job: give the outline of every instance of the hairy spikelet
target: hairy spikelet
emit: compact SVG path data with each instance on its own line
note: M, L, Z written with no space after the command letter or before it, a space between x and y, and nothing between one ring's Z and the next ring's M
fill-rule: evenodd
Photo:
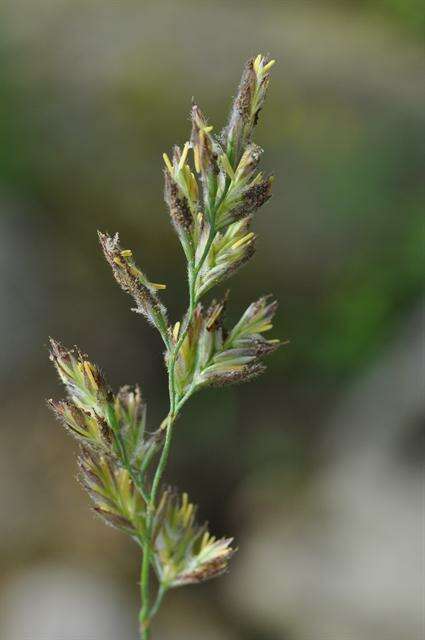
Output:
M219 386L249 381L265 370L260 360L279 348L280 340L266 339L262 334L272 328L271 321L278 305L274 302L267 303L267 298L263 298L250 306L235 327L228 332L224 325L224 316L227 299L227 294L221 302L214 301L206 311L200 303L195 310L194 315L180 349L176 363L175 378L179 396L183 397L189 388L193 394L199 388L210 385Z
M95 452L89 448L82 447L78 460L80 471L80 482L95 503L94 510L106 523L127 533L138 540L143 540L146 535L147 504L134 483L128 470L121 465L114 456Z
M144 274L137 266L134 261L132 251L128 249L122 250L119 241L118 233L111 237L107 233L98 232L100 243L107 261L111 267L116 280L123 290L132 296L136 304L135 311L142 314L160 330L162 330L167 327L166 311L157 294L158 290L165 289L165 285L150 282Z
M196 522L196 507L191 503L185 493L180 496L175 491L167 490L163 493L155 520L154 536L155 554L155 568L160 581L170 587L175 587L202 582L218 576L226 571L229 560L235 551L231 546L233 540L229 538L223 538L218 540L209 533L206 524L199 526Z

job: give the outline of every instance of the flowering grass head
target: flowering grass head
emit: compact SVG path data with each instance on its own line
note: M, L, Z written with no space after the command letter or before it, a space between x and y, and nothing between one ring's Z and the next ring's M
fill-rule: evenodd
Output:
M162 479L170 451L176 419L191 396L207 387L247 382L265 371L264 359L280 346L280 340L268 336L278 304L270 295L251 303L233 327L228 325L225 314L229 291L221 298L206 303L204 297L213 288L226 281L255 255L256 236L252 228L256 213L272 196L273 177L259 169L263 151L252 139L263 107L274 61L259 54L247 62L231 111L228 123L218 136L197 104L191 104L191 138L180 147L175 145L170 155L164 153L164 199L187 262L188 284L188 308L181 319L172 323L160 295L165 286L151 281L137 264L132 249L121 247L118 234L99 233L100 245L117 283L134 301L134 311L142 315L158 330L165 347L165 366L168 379L169 407L167 416L159 427L146 429L146 402L139 386L124 386L115 393L110 387L100 369L76 348L68 349L52 339L50 357L67 392L67 400L48 401L59 420L80 445L78 460L80 481L92 500L94 512L108 524L129 535L142 550L140 581L141 596L140 635L145 640L151 636L151 623L169 589L204 581L225 573L234 551L232 537L217 538L196 521L196 509L186 494L169 489L161 490Z

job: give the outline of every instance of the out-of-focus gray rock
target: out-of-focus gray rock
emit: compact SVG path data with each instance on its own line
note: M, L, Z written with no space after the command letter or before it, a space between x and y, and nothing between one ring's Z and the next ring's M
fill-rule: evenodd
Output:
M135 613L128 604L126 592L121 590L109 580L97 575L59 565L49 564L31 568L9 580L0 598L0 637L5 640L135 640L137 633Z
M75 569L62 564L49 563L30 568L7 579L0 594L0 639L5 640L134 640L138 639L136 599L132 598L134 593L123 589L109 578L87 570ZM154 637L163 640L236 640L235 636L226 627L208 601L191 590L172 591L166 598L160 616L155 620Z
M227 584L229 600L247 619L262 620L265 626L276 631L290 629L298 640L419 640L424 637L423 599L424 581L424 487L423 442L425 413L424 380L424 342L421 312L413 320L406 333L373 370L362 379L342 401L329 426L329 463L305 498L302 508L298 500L295 514L280 500L261 512L261 505L251 505L251 513L258 513L246 537L240 540L240 559Z
M161 640L239 640L239 636L235 636L232 631L228 630L227 625L219 620L219 616L215 613L214 606L209 605L207 599L201 596L192 589L181 589L170 593L167 597L165 604L154 627L154 636Z

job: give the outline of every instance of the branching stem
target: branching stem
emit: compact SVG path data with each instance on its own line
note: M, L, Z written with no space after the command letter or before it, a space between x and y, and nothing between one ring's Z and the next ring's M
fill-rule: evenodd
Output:
M196 294L196 283L198 275L207 257L216 232L213 225L211 225L209 235L202 256L195 266L194 257L189 265L189 305L185 316L185 320L176 343L170 354L168 365L169 397L170 406L167 423L164 443L159 462L154 477L148 503L148 513L146 535L146 541L143 547L143 555L140 579L142 606L140 613L141 640L148 640L150 636L150 623L160 606L166 591L165 585L160 585L156 601L150 607L150 581L151 547L156 499L163 473L167 464L172 438L173 425L180 408L189 397L189 393L179 399L176 394L174 373L176 361L181 347L189 329L198 300Z

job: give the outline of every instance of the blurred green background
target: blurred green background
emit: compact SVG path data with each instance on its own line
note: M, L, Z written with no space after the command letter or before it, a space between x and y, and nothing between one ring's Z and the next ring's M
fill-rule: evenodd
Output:
M96 230L118 231L153 281L167 283L165 302L176 320L186 308L185 265L162 200L162 152L188 139L190 98L193 94L217 130L224 125L244 60L257 52L270 53L278 62L255 139L265 150L263 167L277 174L273 199L257 216L258 250L254 260L231 281L230 320L262 293L272 292L281 300L274 333L291 341L269 360L267 373L249 386L202 392L187 408L179 422L167 479L190 493L217 534L234 534L240 547L229 576L208 585L171 594L158 627L158 640L394 640L423 637L420 594L424 587L422 501L425 420L422 307L425 286L423 185L424 113L423 2L413 0L213 2L120 0L6 0L0 8L0 298L1 302L0 417L0 636L6 640L129 640L136 637L138 557L136 548L92 517L85 497L75 482L74 446L48 414L43 399L63 393L47 360L47 336L78 344L105 369L113 386L140 381L148 404L152 431L166 412L167 394L160 341L143 319L130 311L131 302L116 286L98 248Z

